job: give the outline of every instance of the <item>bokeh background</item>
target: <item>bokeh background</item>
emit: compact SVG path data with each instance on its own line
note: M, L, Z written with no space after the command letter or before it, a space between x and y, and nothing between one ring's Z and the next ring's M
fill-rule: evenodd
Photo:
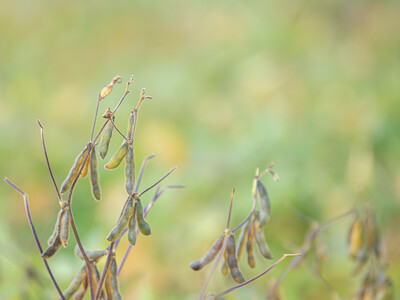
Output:
M283 253L297 251L310 225L295 215L287 203L317 221L328 220L350 209L358 197L360 210L368 203L375 210L387 248L388 273L399 290L400 282L399 228L400 224L400 100L400 2L396 1L120 1L1 1L0 17L0 175L8 177L29 194L31 210L38 234L43 245L52 231L58 206L44 160L36 118L43 122L49 155L57 183L62 182L75 158L89 138L97 96L101 88L119 73L124 79L101 104L100 113L117 102L130 75L136 75L132 91L118 112L116 123L124 132L130 111L137 102L141 88L145 87L153 99L144 103L139 118L135 143L137 166L148 154L157 153L145 172L142 187L148 186L175 165L181 167L162 184L186 184L185 190L168 190L147 217L154 234L149 237L140 236L121 276L121 289L126 299L193 299L198 297L209 270L193 273L188 263L202 256L225 226L231 189L236 188L232 224L238 225L251 209L250 189L255 169L273 161L282 181L276 183L268 176L263 179L272 200L272 219L265 232L275 259ZM39 256L27 223L21 197L5 184L0 183L0 299L54 299L56 294ZM107 247L105 237L115 224L125 197L123 167L111 173L100 168L103 198L99 204L92 199L87 178L80 181L74 195L73 208L78 228L85 247L95 249ZM346 239L351 217L331 226L325 233L329 257L323 268L324 278L345 298L355 294L363 276L350 276L354 263L348 259ZM329 299L330 293L305 267L292 270L282 287L285 299ZM83 263L72 255L75 244L72 237L69 245L49 261L61 288L65 289ZM288 259L268 275L229 295L226 299L264 299L270 279L278 277L290 263ZM235 283L217 272L209 288L213 292L223 291ZM272 264L258 256L255 271L241 264L247 278ZM110 152L116 151L122 141L114 137ZM118 256L125 250L128 242L124 238ZM150 194L143 198L145 204L152 198Z

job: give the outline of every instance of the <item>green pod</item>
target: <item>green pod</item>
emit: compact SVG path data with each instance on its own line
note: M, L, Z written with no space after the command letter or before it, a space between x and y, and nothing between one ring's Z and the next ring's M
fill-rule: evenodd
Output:
M97 159L95 146L94 145L90 159L90 179L91 189L93 197L97 200L101 200L101 190L99 182L99 177Z
M210 250L199 260L192 262L190 265L191 268L196 271L202 269L202 268L213 260L222 247L224 240L224 234L222 234L213 244Z
M260 221L258 211L257 214L255 216L255 222L254 220L255 226L255 238L260 252L264 257L268 259L272 259L273 258L271 252L265 239L264 233L260 224Z
M120 217L117 223L117 225L110 233L107 237L107 240L111 242L116 240L120 235L123 230L128 224L129 220L131 217L133 213L133 204L132 197L130 196L127 201L126 201Z
M133 213L129 221L128 226L128 240L130 244L134 246L136 243L136 236L137 238L136 231L136 214L137 204L135 200L134 206Z
M112 258L109 271L110 277L110 285L113 298L111 299L120 300L122 299L122 297L119 290L118 278L117 271L118 269L116 261L115 254L112 257Z
M128 121L127 134L126 138L129 140L131 139L133 130L134 122L134 111L131 111L131 113Z
M56 221L54 230L52 234L49 238L47 242L49 246L51 245L59 234L60 225L60 221L62 214L64 211L64 209L60 209L59 213L58 213Z
M246 240L247 235L250 223L248 219L247 221L242 227L241 231L237 245L236 251L238 259L238 261L240 261L243 251Z
M64 181L61 187L60 192L63 193L67 192L71 186L73 182L77 176L80 168L82 166L83 162L86 157L87 153L90 144L91 143L87 144L83 150L77 157L67 176L67 177Z
M136 201L137 202L136 207L136 216L138 224L139 231L144 235L150 235L151 233L151 229L149 224L145 221L143 213L143 207L139 198L137 198Z
M88 286L88 276L85 276L84 280L83 281L76 292L75 292L73 296L73 300L80 300L84 299L84 297L86 293Z
M94 260L95 262L99 261L102 257L108 253L108 251L106 250L99 250L89 251L85 250L85 252L89 260ZM82 260L84 260L84 258L80 249L78 245L77 244L74 250L75 255Z
M109 266L108 264L108 269L106 271L106 276L104 284L106 292L107 298L107 300L113 300L113 290L111 284L111 271L110 273L111 260Z
M124 141L120 148L118 150L110 160L104 167L107 169L114 169L118 167L122 161L126 154L128 149L128 145L127 141Z
M42 253L42 257L46 259L47 259L53 256L57 251L60 247L61 245L61 241L59 235L57 235L52 244Z
M129 195L132 195L134 191L135 179L135 163L133 145L131 142L128 147L128 150L125 158L126 162L125 170L126 190Z
M70 220L69 208L68 207L62 215L60 221L60 239L63 246L63 247L67 247L68 243L69 234Z
M257 189L260 196L261 211L260 216L260 226L264 228L265 224L269 222L271 214L271 209L270 200L266 189L262 183L258 180L257 183Z
M71 298L76 292L84 281L85 277L87 277L87 271L86 266L83 266L72 281L69 286L63 293L64 296L66 300L71 299Z
M228 257L227 262L230 271L233 279L238 283L242 283L246 280L245 279L238 265L238 260L236 254L236 248L234 235L235 234L231 233L230 234L227 241L226 248Z
M255 227L254 220L249 220L250 222L249 228L248 230L246 247L248 260L248 263L251 268L254 268L255 266L255 261L253 247L253 243L255 232Z
M109 122L107 126L107 127L103 133L100 143L99 148L99 153L101 158L104 159L108 151L109 146L112 136L114 128L113 123L116 117L112 116L112 123L110 120Z

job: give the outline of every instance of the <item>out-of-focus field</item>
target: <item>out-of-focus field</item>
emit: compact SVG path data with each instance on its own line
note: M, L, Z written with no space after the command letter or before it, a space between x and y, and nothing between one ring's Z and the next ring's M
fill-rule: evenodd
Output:
M116 123L124 133L130 110L137 102L141 88L145 87L153 99L142 104L135 141L137 165L148 155L157 153L146 169L142 188L148 186L174 166L181 166L164 184L186 184L185 190L168 190L147 217L154 233L149 237L140 236L121 275L121 289L126 299L196 299L209 271L193 272L188 264L203 255L225 226L231 190L236 187L232 224L238 225L251 209L251 184L255 169L273 161L282 181L275 183L268 175L264 180L272 200L272 219L265 232L275 258L298 249L304 239L308 224L294 215L287 202L316 221L328 220L350 209L358 197L361 210L368 202L376 212L382 235L387 244L388 274L400 290L400 207L400 1L130 1L18 1L1 2L0 18L0 175L8 177L30 195L31 214L43 246L53 229L58 206L44 160L36 118L44 125L48 152L56 181L61 184L77 154L89 139L98 92L118 73L126 83L131 74L136 75L132 91L117 114ZM21 197L5 184L0 183L0 299L56 299L56 293L42 263L27 223ZM80 181L74 194L73 207L78 229L85 246L90 249L107 247L106 236L115 224L125 197L123 167L111 173L100 167L103 198L98 204L92 199L87 178ZM354 264L347 256L347 233L352 218L348 218L327 229L328 259L323 268L324 278L346 299L357 291L363 277L350 275ZM329 299L330 293L304 266L292 271L283 284L285 299ZM71 236L69 248L60 250L49 262L63 290L83 263L73 256L74 240ZM264 299L270 279L279 276L290 262L288 258L269 274L229 295L226 299ZM234 282L217 272L208 290L218 292L233 286ZM114 106L125 88L120 83L101 104L100 112ZM266 268L272 263L256 256L257 267L253 270L241 264L247 279ZM120 146L120 139L114 138L109 151L113 152ZM124 237L118 256L127 247ZM152 194L142 198L146 205Z

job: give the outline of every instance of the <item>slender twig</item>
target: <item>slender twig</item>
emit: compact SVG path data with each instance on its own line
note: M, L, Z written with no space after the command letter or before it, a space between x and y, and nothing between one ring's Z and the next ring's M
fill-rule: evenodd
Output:
M55 181L49 161L45 144L44 135L44 128L41 123L40 120L37 120L37 122L40 128L41 134L41 138L43 150L47 166L53 185L56 191L57 196L61 207L64 207L64 202L62 198L57 185Z
M106 275L110 265L112 253L113 251L114 242L113 241L110 245L109 249L109 253L108 253L106 262L100 279L98 283L97 289L96 291L95 300L99 299Z
M143 173L148 161L149 160L155 157L155 154L153 154L147 157L143 160L139 174L134 191L134 193L137 193L139 187L143 174Z
M99 98L97 102L95 113L95 115L94 119L91 133L91 137L90 139L92 142L94 134L95 130L96 120L97 122L97 117L98 113L99 105L101 99Z
M229 229L231 217L233 202L234 195L235 193L235 189L233 189L231 194L230 205L228 214L227 223L226 229Z
M117 127L111 117L110 119L109 119L112 124L118 133L123 137L125 141L129 142L127 138Z
M198 299L201 300L203 299L204 295L204 294L211 279L213 274L214 274L217 267L225 250L227 243L227 237L226 233L223 234L225 234L223 246L222 247L216 261L215 262L211 271L203 287L200 295Z
M301 253L297 253L295 254L285 254L278 260L272 265L268 268L259 274L250 279L227 290L216 295L213 296L218 297L219 297L226 294L251 282L255 280L264 275L272 269L287 257L301 256Z
M176 167L174 168L173 168L166 174L160 179L155 183L143 191L138 194L138 197L140 197L145 193L153 188L157 185L167 177L174 171L180 167Z
M42 255L43 251L36 232L30 212L28 200L28 195L25 193L9 180L5 176L4 180L12 187L22 195L24 199L24 203L27 216L29 224L35 240L36 244L41 255ZM42 257L42 260L48 272L55 287L61 298L61 299L65 300L65 298L62 293L51 271L46 259Z

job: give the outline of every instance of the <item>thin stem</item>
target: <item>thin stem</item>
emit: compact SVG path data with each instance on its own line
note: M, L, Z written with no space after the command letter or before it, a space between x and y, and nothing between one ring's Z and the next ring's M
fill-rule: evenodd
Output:
M118 133L128 142L129 142L127 138L125 136L117 127L111 117L110 119L109 119L112 124Z
M143 174L143 173L148 161L149 160L155 157L155 154L153 154L147 157L143 160L139 174L134 191L134 193L137 193L139 187Z
M281 258L268 268L259 274L248 280L240 284L216 295L213 296L218 297L226 294L229 293L234 290L248 284L249 283L255 280L264 275L276 266L287 257L301 256L301 253L297 253L295 254L284 254Z
M108 253L106 262L100 279L98 283L96 294L94 299L96 300L99 299L106 275L110 265L112 253L113 251L114 242L113 241L110 245L109 249L109 253Z
M47 166L53 185L56 191L57 196L61 207L64 207L64 202L62 198L57 185L55 181L49 161L45 144L44 135L44 128L41 123L40 120L37 120L37 122L40 128L41 134L41 138L43 150Z
M317 222L316 221L305 214L296 209L290 202L286 201L285 203L287 207L289 207L295 215L301 219L310 223L315 222Z
M29 224L35 240L37 246L40 253L42 255L43 251L38 238L33 222L30 212L28 200L28 195L25 193L9 180L5 177L4 180L12 187L22 195L24 199L24 204ZM65 300L65 298L62 293L53 275L47 262L47 260L42 257L42 260L46 268L57 291L61 298L61 299Z
M227 222L227 226L226 229L229 229L231 216L233 203L234 193L235 195L235 189L233 189L231 194L230 205L228 216Z
M129 254L131 250L132 246L133 245L129 244L127 250L126 250L122 260L118 269L117 275L119 275L122 269Z
M130 79L127 83L124 95L122 97L115 108L112 113L114 114L119 108L127 94L130 92L129 89L130 85L133 81L133 74L130 78Z
M225 250L227 243L227 237L225 234L224 242L219 254L207 279L203 287L200 295L198 299L201 300L202 300L207 287L211 279L213 274L214 274L217 267Z
M100 99L98 99L96 107L94 120L92 129L91 134L91 135L90 141L94 140L93 139L95 128L96 123L97 119L98 111L99 107Z
M91 299L94 299L95 294L93 282L91 279L92 277L92 269L90 266L90 262L87 256L83 246L80 240L75 223L71 208L68 211L70 215L71 225L75 239L85 261L85 263L87 267L88 272L89 284L91 295Z
M249 214L243 222L232 230L233 233L240 229L251 217L253 214L255 210L254 207Z
M143 194L150 190L157 185L167 177L174 171L180 167L176 167L174 168L173 168L165 175L159 180L155 183L143 191L139 193L138 197L140 198Z

